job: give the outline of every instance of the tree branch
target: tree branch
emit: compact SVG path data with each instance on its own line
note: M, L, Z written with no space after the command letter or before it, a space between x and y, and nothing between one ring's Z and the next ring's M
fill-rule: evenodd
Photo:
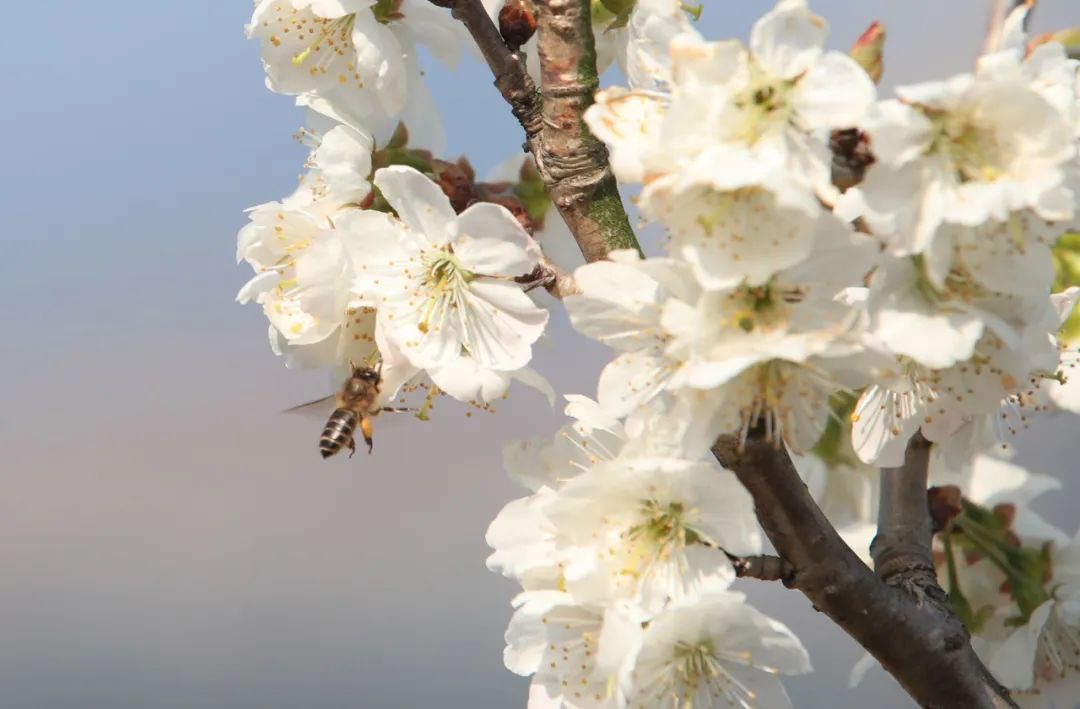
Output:
M435 5L451 8L452 16L462 22L476 43L495 78L495 84L526 133L525 149L532 154L549 194L588 261L603 260L612 249L631 248L641 251L628 219L610 167L605 146L590 134L582 118L598 87L595 49L588 0L536 0L540 36L539 49L543 89L542 98L527 70L524 52L510 50L480 0L429 0Z
M842 540L812 498L786 452L753 433L743 446L735 436L721 435L712 450L722 465L733 471L754 498L756 516L781 557L793 566L792 582L809 600L876 658L920 705L928 707L968 707L979 709L1014 707L1005 689L992 679L972 650L967 632L944 604L920 602L877 577Z
M927 495L928 466L931 444L917 431L907 444L903 466L896 468L881 468L880 473L880 497L877 535L871 545L871 554L874 560L875 572L887 585L899 588L920 603L930 594L936 603L947 604L944 591L938 585L930 548L932 528Z
M525 131L526 137L525 149L535 155L540 151L539 143L542 127L541 104L535 84L527 71L525 54L521 51L511 51L480 0L430 0L433 4L443 7L450 7L452 16L463 23L475 42L495 78L494 84Z
M605 258L611 250L629 248L640 249L626 214L615 178L610 169L605 146L589 132L583 118L585 110L591 105L599 85L589 0L536 0L543 101L543 132L537 162L553 201L569 227L586 259L591 262Z

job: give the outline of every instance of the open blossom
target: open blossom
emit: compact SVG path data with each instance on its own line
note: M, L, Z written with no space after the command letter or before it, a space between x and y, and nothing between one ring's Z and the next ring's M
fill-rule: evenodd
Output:
M1023 623L1017 624L1018 611L1015 605L1006 599L997 606L983 606L988 610L994 607L994 612L984 623L973 637L972 644L995 678L1012 691L1022 706L1051 706L1040 697L1051 692L1055 684L1075 680L1080 673L1080 586L1076 581L1080 567L1077 550L1080 545L1074 540L1052 553L1051 597L1036 608ZM1004 577L983 560L977 569L968 569L961 578L970 586L977 586L978 573L1004 584Z
M1080 545L1045 520L1029 506L1036 497L1061 488L1059 480L1031 472L995 451L979 453L959 467L951 466L938 448L934 447L929 468L931 486L956 486L963 494L964 506L934 542L934 554L939 582L950 595L972 637L972 646L994 677L1012 691L1014 700L1022 707L1044 706L1040 695L1063 678L1076 675L1080 665L1080 618L1072 606L1080 591ZM867 656L852 673L855 684L868 667L876 664ZM1017 599L1023 597L1027 613Z
M1076 129L1071 116L1045 97L1019 70L1010 73L983 63L974 75L959 75L944 81L897 88L898 99L883 101L872 108L861 125L870 135L876 162L860 186L845 193L836 210L847 218L862 217L874 232L887 237L891 251L898 255L924 253L934 248L943 223L977 227L988 221L1009 222L1011 212L1030 209L1042 220L1061 221L1072 218L1076 196L1066 183L1077 156Z
M304 368L341 368L351 359L357 362L370 361L376 352L376 319L374 310L357 302L351 288L359 255L363 248L363 236L369 229L392 228L391 218L384 214L353 209L340 212L332 220L322 208L291 209L277 202L252 208L249 222L238 236L238 258L249 262L258 273L244 287L238 296L240 303L253 301L261 305L270 323L270 343L275 353L287 355L289 363Z
M994 676L1020 698L1027 696L1026 706L1039 703L1030 701L1055 683L1080 674L1080 534L1071 539L1028 507L1036 497L1061 488L1060 482L1047 476L1032 473L1013 462L982 453L965 470L952 469L939 454L931 463L931 483L958 485L970 501L1006 515L1012 547L1026 550L1044 561L1047 568L1016 566L1009 556L997 556L980 546L971 550L977 553L952 555L958 589L977 616L972 630L973 646ZM976 521L966 518L959 523L961 528ZM1027 606L1027 613L1018 601L1021 593ZM946 577L947 569L939 568L939 575ZM1001 563L1012 565L1007 574Z
M528 709L614 709L618 704L611 687L611 680L617 668L607 667L607 656L614 650L604 636L612 633L611 624L625 621L617 611L608 612L603 605L583 605L575 602L569 594L557 591L527 591L514 600L517 608L506 632L507 647L504 653L504 661L508 669L518 674L533 677Z
M826 25L799 0L783 0L755 25L749 51L736 41L708 43L687 32L670 37L670 81L665 94L616 88L600 92L585 117L592 131L610 147L615 174L623 181L644 183L638 205L645 215L668 226L673 239L673 251L690 263L701 286L712 289L764 284L774 273L798 263L810 253L823 230L833 229L818 200L818 196L834 197L830 179L830 153L821 138L822 131L854 125L873 99L874 86L862 69L846 56L822 50Z
M749 498L732 475L713 464L663 459L630 459L601 463L564 484L544 510L554 529L556 554L564 555L563 575L566 589L577 598L625 598L652 612L661 607L668 598L684 598L712 577L732 579L731 570L717 546L736 554L754 553L761 547Z
M630 649L627 669L623 669L621 688L625 706L662 709L689 709L693 707L792 707L778 674L803 674L811 670L808 654L798 639L788 628L746 604L742 594L728 591L714 591L691 603L675 605L653 618L646 626L623 624L619 629L626 635L621 644ZM613 631L607 639L614 643Z
M653 456L648 446L629 445L617 426L593 429L577 424L578 430L564 431L560 436L576 441L573 445L538 451L540 466L551 471L535 477L550 480L550 485L541 483L533 495L508 504L489 528L488 541L495 549L488 566L520 579L526 588L537 588L541 580L566 591L579 603L601 603L617 597L651 613L671 598L686 597L707 582L729 583L734 577L726 556L717 547L739 554L756 553L761 544L748 495L732 474L712 462ZM648 416L650 435L666 435L661 422L667 412L659 411ZM561 461L553 455L561 448L569 457Z
M311 207L317 204L330 214L343 206L352 205L357 206L367 198L371 191L372 154L374 147L374 139L369 133L348 125L336 125L320 135L305 131L312 144L312 149L306 165L307 170L301 178L300 187L286 202L291 207Z
M891 372L881 371L881 377L864 391L853 413L853 446L861 460L887 466L901 465L905 443L919 428L929 440L954 446L953 457L960 460L1004 437L1003 425L1009 425L1008 408L1024 406L1040 388L1040 379L1053 377L1059 361L1059 351L1055 337L1080 294L1074 287L1017 311L1008 321L1000 315L982 314L991 326L974 343L970 357L938 369L921 364L908 356L900 356ZM945 355L934 337L920 337L921 348L915 352L923 357ZM935 315L928 310L921 315L928 323ZM923 332L934 330L929 324Z
M600 378L598 399L603 407L621 417L657 395L665 386L680 364L668 356L666 349L670 337L661 320L668 300L676 298L685 303L695 303L701 293L686 264L670 259L642 259L633 251L617 251L609 255L610 260L581 266L575 273L575 280L582 293L569 296L564 301L574 327L583 333L615 349L619 354L603 371Z
M378 101L386 104L390 112L397 112L404 103L406 87L402 48L393 32L377 19L374 12L375 0L332 0L328 2L304 0L263 0L257 4L247 34L260 40L268 87L277 92L291 94L317 93L341 95L343 100L359 103Z
M247 31L249 36L260 39L268 87L280 93L320 96L348 112L391 115L400 113L406 103L412 80L408 58L415 53L415 39L423 39L437 56L452 64L458 55L457 37L459 32L448 16L420 0L400 0L393 2L370 0L261 0L257 4Z
M782 0L753 28L749 50L737 41L708 43L689 33L676 36L670 44L672 76L669 97L614 89L600 93L585 117L594 133L611 146L616 174L625 181L642 181L648 175L646 194L680 181L681 173L697 165L704 172L711 163L715 179L754 184L786 170L818 189L830 192L828 150L815 131L853 126L874 99L874 86L864 71L847 56L822 50L827 29L824 20L810 12L802 0Z
M575 273L582 294L565 299L574 327L621 352L602 372L599 388L600 403L621 415L666 391L672 392L698 427L697 435L708 441L721 433L744 432L763 421L773 437L801 450L810 446L822 432L829 415L828 398L838 387L859 385L850 375L855 368L849 358L860 350L851 332L855 324L847 305L834 298L844 286L859 282L874 260L875 244L835 224L821 233L815 252L800 263L776 274L763 285L714 291L697 288L685 263L670 259L640 259L630 252L613 254L611 263L587 264Z
M531 346L542 333L549 314L533 304L512 279L530 273L540 258L534 242L505 207L481 202L456 215L441 188L413 168L397 166L377 171L374 183L402 221L390 227L365 234L363 261L352 286L366 304L376 307L389 337L415 366L430 370L449 366L465 354L486 369L509 372L526 366L531 358Z

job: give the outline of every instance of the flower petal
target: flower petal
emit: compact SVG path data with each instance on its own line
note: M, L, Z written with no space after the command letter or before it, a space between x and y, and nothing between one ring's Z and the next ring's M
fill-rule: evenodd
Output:
M793 78L810 69L818 59L828 31L827 23L808 9L804 0L780 0L774 9L757 21L751 32L750 47L755 60L767 73L779 78Z
M457 219L449 200L437 184L412 167L396 165L378 170L375 174L374 183L402 221L409 227L423 234L430 243L437 245L445 245L451 237L451 226Z
M502 205L480 202L468 207L457 219L457 233L452 242L455 256L466 269L476 274L512 278L530 273L539 261L540 255L538 246L512 214Z

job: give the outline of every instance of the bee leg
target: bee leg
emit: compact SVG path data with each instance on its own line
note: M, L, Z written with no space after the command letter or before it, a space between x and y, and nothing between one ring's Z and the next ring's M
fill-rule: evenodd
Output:
M348 447L350 450L349 458L351 459L356 453L356 446L354 438L350 437L348 443Z
M382 412L395 413L415 413L419 411L419 409L412 407L383 407L378 411Z
M359 427L366 443L367 443L370 455L373 449L372 422L368 416L365 416L361 419Z

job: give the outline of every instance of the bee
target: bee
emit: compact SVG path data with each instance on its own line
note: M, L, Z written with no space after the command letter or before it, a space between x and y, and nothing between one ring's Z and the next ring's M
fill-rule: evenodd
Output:
M375 406L380 392L381 376L381 361L375 368L350 362L351 374L337 394L289 409L290 412L318 406L334 401L334 409L327 420L319 441L319 450L324 459L334 455L346 447L350 450L350 458L356 453L355 433L358 427L371 454L373 447L372 418L382 411L397 411L398 409Z

